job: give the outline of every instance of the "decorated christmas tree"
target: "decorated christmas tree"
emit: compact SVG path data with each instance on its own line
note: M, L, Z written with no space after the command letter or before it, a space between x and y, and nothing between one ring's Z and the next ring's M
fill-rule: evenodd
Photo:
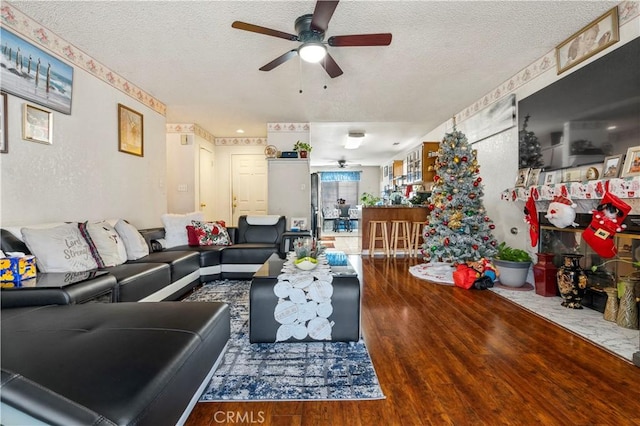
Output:
M477 151L471 149L465 135L461 132L456 130L454 125L454 131L445 135L440 145L435 166L436 174L429 207L430 213L424 232L423 254L426 261L439 261L455 263L461 263L467 260L474 261L484 257L491 258L496 252L497 242L490 231L496 227L488 216L482 202L483 191L477 158Z
M530 116L527 115L523 124L523 128L519 132L519 168L540 168L544 165L540 142L534 132L530 131L527 131L527 127Z

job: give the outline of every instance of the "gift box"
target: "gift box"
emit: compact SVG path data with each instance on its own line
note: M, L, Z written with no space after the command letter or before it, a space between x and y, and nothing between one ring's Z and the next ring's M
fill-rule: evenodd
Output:
M26 255L25 256L0 258L0 282L18 282L36 277L36 260L34 255Z

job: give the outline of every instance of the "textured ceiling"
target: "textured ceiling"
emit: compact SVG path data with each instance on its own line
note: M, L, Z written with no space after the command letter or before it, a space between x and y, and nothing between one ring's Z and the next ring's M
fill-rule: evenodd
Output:
M245 129L244 137L265 137L267 122L311 122L312 165L335 164L340 157L364 165L376 165L419 143L425 134L467 107L543 55L618 2L595 1L342 1L337 5L326 36L386 32L394 34L390 47L329 47L330 52L345 74L332 80L321 67L293 59L267 73L257 69L299 44L295 42L230 28L233 21L238 20L294 34L294 19L314 10L315 1L10 1L20 10L166 104L168 123L196 123L217 137L234 137L238 128ZM368 133L362 148L351 152L342 147L349 129Z

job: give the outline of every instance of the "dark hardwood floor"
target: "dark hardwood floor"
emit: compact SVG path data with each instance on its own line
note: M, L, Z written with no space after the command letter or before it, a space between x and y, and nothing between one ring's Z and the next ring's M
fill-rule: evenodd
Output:
M386 399L371 401L222 403L197 403L186 425L250 424L277 425L531 425L640 425L640 368L529 312L490 291L466 290L429 283L409 275L408 267L418 262L414 259L385 259L364 257L361 261L363 282L362 315L363 334Z

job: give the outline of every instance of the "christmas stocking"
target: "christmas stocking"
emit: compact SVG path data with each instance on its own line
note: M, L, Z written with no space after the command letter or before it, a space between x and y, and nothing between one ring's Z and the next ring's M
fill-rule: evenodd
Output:
M614 237L616 233L621 231L627 226L622 223L631 210L631 206L607 191L593 214L591 223L583 233L582 236L586 243L590 245L597 254L604 258L609 258L613 257L618 253L614 243Z
M533 194L531 194L525 205L524 209L525 219L524 217L525 222L529 224L529 230L531 241L531 246L536 247L538 243L539 226L537 210Z

